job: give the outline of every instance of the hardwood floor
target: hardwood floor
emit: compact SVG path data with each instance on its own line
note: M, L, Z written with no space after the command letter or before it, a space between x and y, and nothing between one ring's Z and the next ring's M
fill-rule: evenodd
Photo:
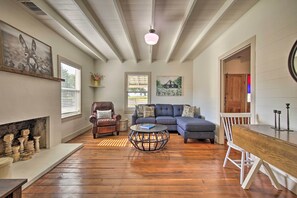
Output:
M263 174L258 174L254 183L249 190L243 190L239 183L239 169L230 163L224 169L222 166L226 150L226 146L215 144L211 144L207 141L203 141L189 140L188 144L183 144L183 138L176 134L172 134L168 143L164 150L157 152L142 152L134 149L127 140L127 132L121 132L119 136L108 136L94 140L90 131L74 139L69 142L75 142L84 143L84 147L75 153L23 191L23 198L35 197L37 198L48 197L135 197L227 197L297 197L297 196L284 188L282 191L277 191L271 184L267 176ZM233 152L232 155L238 155Z

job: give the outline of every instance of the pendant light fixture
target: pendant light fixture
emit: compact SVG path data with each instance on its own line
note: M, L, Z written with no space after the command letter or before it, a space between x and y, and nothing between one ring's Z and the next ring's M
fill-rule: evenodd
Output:
M154 29L150 29L149 32L150 33L145 34L144 39L145 37L145 42L149 45L153 45L157 44L158 40L159 40L159 36L156 34Z

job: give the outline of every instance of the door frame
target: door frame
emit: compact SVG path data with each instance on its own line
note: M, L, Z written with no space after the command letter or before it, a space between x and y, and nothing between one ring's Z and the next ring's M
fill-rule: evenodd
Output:
M224 60L232 56L240 51L249 47L251 51L250 56L250 65L251 87L251 102L250 106L251 118L251 123L255 123L255 116L256 108L255 110L256 96L256 85L255 87L256 77L255 67L256 63L256 36L253 36L253 37L247 40L230 50L225 53L221 56L219 58L219 76L220 98L219 102L220 112L224 112L224 94L225 96L224 89L224 66ZM218 120L220 120L220 125L217 142L220 144L224 144L224 131L222 123L220 117L220 115L218 115Z

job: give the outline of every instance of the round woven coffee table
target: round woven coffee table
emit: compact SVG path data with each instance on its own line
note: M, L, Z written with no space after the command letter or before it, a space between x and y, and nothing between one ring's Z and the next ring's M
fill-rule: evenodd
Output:
M130 131L128 135L128 138L135 148L142 151L154 151L162 149L167 143L170 137L170 135L167 129L167 126L158 124L155 124L153 128L149 129L142 128L140 123L139 125L134 125L130 127Z

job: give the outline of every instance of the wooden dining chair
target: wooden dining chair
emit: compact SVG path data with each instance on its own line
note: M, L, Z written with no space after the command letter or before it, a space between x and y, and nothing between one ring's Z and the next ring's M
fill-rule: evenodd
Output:
M232 130L232 126L235 124L250 124L251 120L251 114L249 113L221 113L221 118L224 128L225 133L227 140L228 149L224 160L223 167L225 167L227 163L227 159L228 160L234 164L234 165L240 169L240 184L242 184L244 179L244 167L247 166L251 166L253 161L251 158L250 153L246 152L245 150L233 143ZM240 152L241 152L241 159L231 159L229 155L230 155L231 148Z

